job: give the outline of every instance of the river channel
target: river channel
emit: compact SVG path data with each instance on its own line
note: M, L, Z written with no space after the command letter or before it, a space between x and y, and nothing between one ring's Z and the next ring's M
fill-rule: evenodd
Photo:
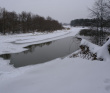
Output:
M61 58L66 56L70 54L79 49L79 47L80 41L78 40L74 37L69 37L65 38L49 42L38 44L31 45L24 48L28 48L28 50L20 53L8 54L0 55L0 57L1 57L7 60L7 59L10 60L10 65L12 65L17 68L18 67L22 67L24 66L38 64L43 63L57 58Z

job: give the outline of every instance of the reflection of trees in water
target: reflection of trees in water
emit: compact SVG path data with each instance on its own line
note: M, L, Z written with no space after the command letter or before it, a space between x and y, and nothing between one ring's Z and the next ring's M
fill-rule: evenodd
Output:
M31 45L27 47L24 47L29 49L30 50L24 51L24 54L26 54L30 52L32 53L35 49L37 47L43 47L45 45L49 46L52 42L53 41L49 42L39 44Z
M29 49L29 50L22 52L20 52L26 54L30 52L32 53L35 49L37 47L43 47L44 45L48 45L47 46L51 44L52 42L53 41L45 43L39 44L31 45L27 47L24 47ZM11 58L12 57L10 56L14 54L3 54L4 55L0 55L0 57L2 57L3 59L7 59L6 60ZM16 53L13 55L19 55L20 53Z
M2 57L4 59L10 59L11 58L11 54L2 54L4 55L0 55L0 57Z

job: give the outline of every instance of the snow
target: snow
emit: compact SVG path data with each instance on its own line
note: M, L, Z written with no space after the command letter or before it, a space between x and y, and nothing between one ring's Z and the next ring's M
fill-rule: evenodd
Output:
M88 46L91 52L96 53L96 51L101 47L99 46L94 44L84 39L83 38L80 45L84 45Z
M28 66L15 69L13 66L9 65L9 60L4 60L0 57L0 93L110 93L110 60L104 61L93 61L80 58L79 57L75 58L70 58L69 56L62 59L60 58L41 64L32 66ZM53 33L47 34L40 34L36 33L35 35L29 34L16 35L0 36L0 54L18 52L26 50L23 47L31 44L44 42L58 39L76 35L79 31L82 28L72 28L68 31L57 31ZM91 47L91 51L97 51L102 48L104 50L109 43L109 40L106 46L105 45L101 47L95 45L85 40L84 40L80 43L87 45ZM10 43L13 42L15 43ZM106 52L105 50L104 53Z
M101 47L94 44L84 39L83 38L80 45L84 45L88 46L90 50L92 53L96 53L97 54L97 58L101 58L105 60L103 61L107 61L110 62L110 55L108 50L108 46L110 43L110 39Z
M97 52L98 57L100 57L104 59L105 61L109 61L110 63L110 55L108 49L108 45L110 45L110 38Z
M32 66L34 67L27 67L21 68L7 74L2 75L0 78L0 93L89 93L110 93L110 73L109 75L110 67L110 62L104 62L94 61L92 62L84 59L78 58L67 58L69 57L62 59L57 59L43 64ZM19 72L21 73L18 73Z
M9 65L9 62L11 61L7 60L3 60L1 57L0 60L0 76L1 74L6 72L7 74L7 71L11 71L15 68L14 67Z

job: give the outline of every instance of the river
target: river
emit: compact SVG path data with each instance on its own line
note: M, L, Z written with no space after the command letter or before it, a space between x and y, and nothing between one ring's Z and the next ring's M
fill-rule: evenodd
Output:
M28 48L28 50L20 53L8 54L0 55L0 57L2 57L7 60L7 59L10 60L10 65L12 65L17 68L19 67L23 67L24 66L38 64L46 62L57 58L61 58L66 56L70 54L79 49L79 47L80 41L79 41L74 37L69 37L65 38L49 42L38 44L31 45L24 48Z

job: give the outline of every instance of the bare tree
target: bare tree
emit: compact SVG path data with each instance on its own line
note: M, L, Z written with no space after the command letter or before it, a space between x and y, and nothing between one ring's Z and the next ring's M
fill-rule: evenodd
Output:
M105 31L104 27L106 27L107 21L109 16L108 11L107 4L107 0L97 0L94 5L92 9L90 9L91 13L91 16L95 19L97 20L95 24L94 22L94 27L98 28L97 29L97 34L99 37L99 39L98 44L102 45L103 43L104 37L104 33L103 32Z

